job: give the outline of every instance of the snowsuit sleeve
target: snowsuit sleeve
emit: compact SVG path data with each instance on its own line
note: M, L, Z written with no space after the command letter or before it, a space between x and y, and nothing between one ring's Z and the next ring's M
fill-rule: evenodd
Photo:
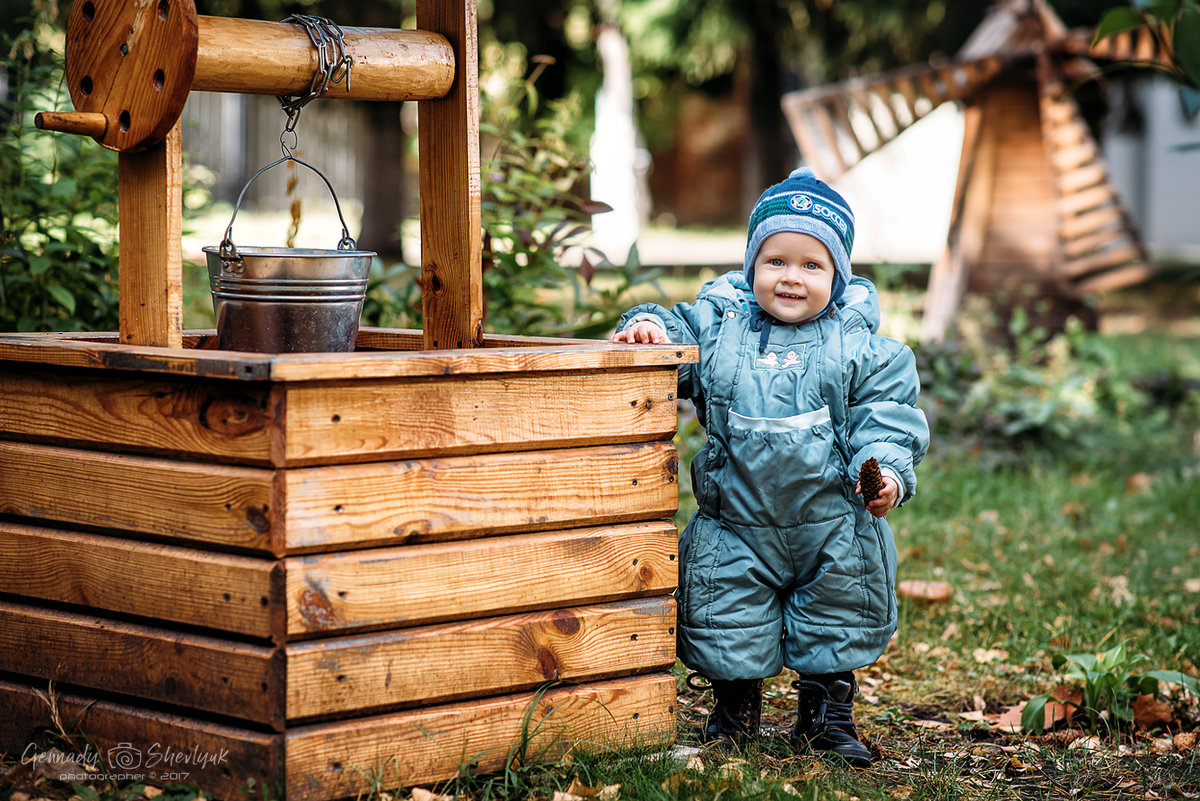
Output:
M692 303L681 302L669 309L658 304L651 303L641 304L631 309L622 316L617 327L619 332L640 321L649 320L663 326L671 343L699 345L704 336L700 310L703 300ZM700 368L698 364L684 364L679 366L678 382L680 399L701 400Z
M905 503L915 494L917 483L915 468L926 455L930 438L928 424L924 414L916 405L920 385L913 351L900 342L878 335L860 338L856 355L847 360L848 418L851 482L856 480L862 465L868 458L875 458L883 469L892 471L901 480L901 496L897 505Z

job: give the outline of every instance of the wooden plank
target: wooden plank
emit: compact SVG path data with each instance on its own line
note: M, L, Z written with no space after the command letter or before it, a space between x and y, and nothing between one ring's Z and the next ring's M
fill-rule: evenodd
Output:
M670 596L598 606L589 606L459 622L294 644L288 646L287 716L290 720L419 705L531 690L549 681L591 681L671 668L675 658L675 606Z
M266 386L134 376L105 372L30 370L0 363L0 431L10 435L62 445L87 445L110 449L134 449L147 453L204 455L231 461L269 463L272 427L277 413Z
M0 513L67 524L143 533L167 538L209 543L232 549L271 552L280 504L273 502L273 473L268 470L186 462L142 456L119 455L41 445L0 441Z
M1091 187L1108 180L1107 172L1102 162L1097 162L1092 164L1079 167L1059 175L1058 180L1059 189L1063 192L1072 192Z
M1105 182L1094 187L1066 194L1060 199L1060 212L1065 218L1092 209L1101 207L1113 203L1116 199L1116 194L1111 184Z
M1097 252L1064 262L1061 267L1061 274L1066 277L1072 279L1078 278L1089 273L1114 267L1134 261L1141 261L1143 256L1141 250L1135 245L1126 245Z
M118 161L118 182L120 227L119 260L119 305L120 337L122 344L179 348L182 344L182 259L180 245L182 229L181 125L176 121L163 141L142 152L121 152Z
M421 224L421 286L426 349L479 347L482 343L483 307L481 246L478 72L478 49L475 0L417 0L417 27L446 36L455 54L454 83L443 99L420 101L418 116Z
M658 595L670 592L677 582L677 533L674 525L666 521L484 538L470 541L375 549L287 559L288 634L293 637L361 629L413 625Z
M309 382L287 386L285 461L288 466L407 457L537 449L671 438L677 423L677 375L674 369L548 373L454 377L412 380L394 379L352 382Z
M212 712L281 728L283 724L284 664L282 649L251 645L75 613L41 608L0 600L0 670Z
M1098 159L1099 155L1095 142L1090 139L1073 147L1066 148L1053 152L1050 157L1052 164L1058 171L1063 172L1079 168Z
M305 95L319 66L317 53L304 29L297 24L200 15L193 90L281 95ZM444 96L454 82L454 51L445 37L428 31L341 26L345 49L354 58L351 80L332 84L323 98L394 101L431 99Z
M698 361L697 347L685 345L614 345L600 340L582 344L568 340L565 345L539 344L526 347L505 347L452 351L374 352L319 354L242 354L229 351L133 347L81 337L77 339L58 334L27 334L0 333L0 362L8 361L66 367L101 368L256 381L296 381L579 370L672 366Z
M286 545L289 553L338 550L347 547L460 539L477 535L670 517L678 506L677 455L672 442L664 442L451 457L351 465L299 468L283 471L286 502Z
M283 771L283 736L102 700L74 691L65 691L43 682L24 684L0 677L0 750L36 760L52 747L38 736L39 729L55 730L59 721L67 727L71 745L53 744L67 752L91 755L81 761L97 765L99 755L129 781L160 787L172 783L189 783L201 787L218 798L241 798L250 777L268 788L276 788L271 797L282 797ZM108 752L115 748L122 748L119 760Z
M1114 223L1123 223L1123 217L1121 209L1115 206L1110 206L1092 211L1061 221L1059 231L1062 238L1067 240L1100 230Z
M922 338L927 341L942 341L956 318L966 289L968 272L964 257L962 240L964 215L979 215L976 205L981 201L977 190L971 194L971 208L967 208L968 192L982 146L981 126L983 110L981 106L974 104L966 107L964 114L964 134L946 247L938 259L931 267L925 310L922 316ZM978 181L990 183L990 176L979 176ZM979 170L992 169L991 164L983 164ZM973 230L968 236L977 236Z
M572 749L629 746L639 742L670 742L675 737L675 680L669 673L528 693L290 730L287 735L287 798L291 801L311 801L353 795L367 790L375 778L385 787L432 783L459 775L460 769L491 773L501 768L514 749L524 746L525 763L557 759Z
M1129 238L1129 233L1123 228L1107 228L1065 241L1063 245L1063 253L1065 257L1072 258L1084 255L1092 251L1106 247L1115 243Z
M1090 294L1106 292L1131 286L1146 280L1154 274L1155 268L1145 261L1122 268L1097 274L1073 284L1072 289L1075 296L1080 297Z
M832 153L836 162L836 172L830 172L830 179L836 178L845 172L849 165L842 152L840 140L826 101L813 103L810 107L811 116L828 146L828 152Z
M6 593L150 618L212 628L265 639L283 637L283 568L273 561L81 533L38 528L0 521L0 585Z

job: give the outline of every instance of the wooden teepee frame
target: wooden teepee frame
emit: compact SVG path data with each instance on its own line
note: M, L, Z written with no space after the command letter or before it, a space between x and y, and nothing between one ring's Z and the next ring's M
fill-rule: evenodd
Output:
M965 292L1006 292L1015 297L1032 284L1038 296L1073 302L1086 295L1121 288L1144 280L1154 269L1134 223L1114 189L1100 151L1069 88L1072 82L1096 72L1092 59L1166 63L1159 38L1146 28L1123 32L1093 45L1092 29L1068 30L1043 0L1001 0L955 58L786 94L783 108L805 161L822 177L832 181L941 104L953 100L964 107L964 138L946 248L932 268L923 325L925 339L941 339L954 321Z

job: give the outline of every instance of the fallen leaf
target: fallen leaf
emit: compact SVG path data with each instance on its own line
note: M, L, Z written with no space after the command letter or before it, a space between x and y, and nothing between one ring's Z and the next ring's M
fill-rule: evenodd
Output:
M571 795L583 798L592 798L596 793L595 788L585 785L575 776L565 792Z
M995 726L998 730L1013 733L1019 733L1022 731L1021 722L1021 716L1025 706L1024 702L1016 705L1005 707L996 722Z
M1064 722L1069 725L1073 718L1074 712L1083 702L1082 690L1072 685L1060 685L1051 692L1052 700L1047 701L1044 712L1044 730L1047 731L1053 728L1059 722Z
M1194 593L1200 593L1200 578L1196 578L1192 579L1184 580L1184 588L1187 592Z
M1181 732L1174 735L1173 744L1176 751L1180 753L1187 753L1196 750L1197 744L1197 732Z
M1010 654L1006 650L1000 649L990 649L976 648L973 652L973 657L976 662L983 663L1006 660Z
M1175 721L1174 711L1170 705L1156 699L1153 695L1145 694L1139 696L1133 704L1133 711L1136 725L1140 730L1147 731L1167 726Z
M455 801L455 796L446 794L438 794L423 788L416 787L411 790L411 801Z
M598 790L595 797L599 801L618 801L622 784L605 785L604 787Z
M146 785L140 794L147 799L153 799L163 794L163 790L157 787L149 785Z
M1099 737L1094 735L1081 737L1071 742L1067 750L1087 750L1096 751L1101 750L1103 746Z
M1163 737L1154 739L1149 742L1149 751L1160 754L1170 753L1174 751L1173 741L1171 737Z
M890 788L890 789L886 791L886 795L891 798L900 799L907 799L912 797L915 795L915 791L910 787L902 786Z
M31 797L29 793L22 791L13 791L9 797L9 801L30 801Z
M900 597L918 604L937 604L949 602L953 598L954 589L950 582L930 580L905 580L898 583L898 593Z
M1143 471L1129 476L1125 482L1125 490L1127 494L1134 494L1148 491L1152 488L1154 481L1153 477Z
M910 722L915 726L940 731L949 731L955 729L954 725L950 723L941 721L921 719L915 719Z
M982 710L971 710L958 713L959 717L969 721L982 723L987 722L985 712Z

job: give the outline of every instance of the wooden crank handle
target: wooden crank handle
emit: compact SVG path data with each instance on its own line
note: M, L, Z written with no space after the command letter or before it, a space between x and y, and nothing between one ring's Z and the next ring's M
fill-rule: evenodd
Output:
M106 134L108 127L108 119L103 113L93 112L40 112L35 115L34 124L37 129L89 136L101 140Z

